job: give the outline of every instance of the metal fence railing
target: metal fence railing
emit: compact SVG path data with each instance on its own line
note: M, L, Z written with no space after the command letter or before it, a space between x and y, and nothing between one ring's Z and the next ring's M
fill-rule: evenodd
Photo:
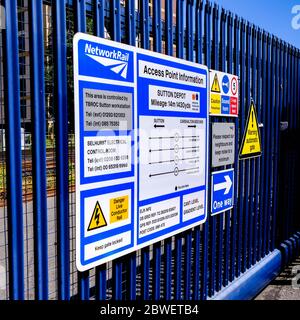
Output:
M207 1L195 0L112 0L76 0L56 1L0 0L6 11L6 29L0 31L0 299L209 299L274 250L279 244L300 229L295 178L299 173L299 150L298 146L300 98L300 50L239 17ZM224 122L235 122L236 131L235 188L234 208L219 215L209 217L205 224L99 267L83 273L77 272L75 264L74 128L73 99L72 40L77 31L88 33L206 65L210 68L238 75L240 80L240 109L238 118L220 120ZM255 100L261 133L263 155L259 158L239 161L238 152L251 99ZM281 132L280 125L284 122L289 124L287 130ZM210 117L210 123L221 121L214 117Z

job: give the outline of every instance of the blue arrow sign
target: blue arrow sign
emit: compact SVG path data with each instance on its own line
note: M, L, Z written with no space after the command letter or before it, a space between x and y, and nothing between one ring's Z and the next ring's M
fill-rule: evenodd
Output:
M211 205L211 214L214 215L228 210L233 207L233 199L234 191L233 193L234 186L233 188L234 178L234 169L231 169L212 173L212 182Z
M222 79L222 88L224 93L227 94L228 94L230 85L229 77L226 75L224 75Z

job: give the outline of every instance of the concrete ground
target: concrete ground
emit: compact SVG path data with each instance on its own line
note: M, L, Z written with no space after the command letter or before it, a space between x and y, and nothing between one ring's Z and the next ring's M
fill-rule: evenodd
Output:
M300 300L300 257L294 261L291 265L285 268L283 272L266 287L254 300ZM297 274L298 271L298 276Z

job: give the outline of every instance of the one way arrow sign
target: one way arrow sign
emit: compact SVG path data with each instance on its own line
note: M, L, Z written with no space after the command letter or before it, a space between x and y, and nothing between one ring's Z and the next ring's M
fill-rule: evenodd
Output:
M232 181L229 175L225 175L224 178L225 178L225 182L217 183L219 184L214 185L214 191L226 190L224 192L224 195L227 195L229 192L232 186Z
M233 193L234 173L234 169L228 169L230 170L225 170L212 173L212 181L211 204L211 214L214 215L230 210L233 206L233 200L234 191Z

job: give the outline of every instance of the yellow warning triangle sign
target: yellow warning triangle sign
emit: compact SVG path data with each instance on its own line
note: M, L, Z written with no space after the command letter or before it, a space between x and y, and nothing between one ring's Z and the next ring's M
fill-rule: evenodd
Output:
M214 77L213 83L211 89L212 92L221 93L221 91L218 78L217 73L216 73Z
M97 200L91 219L88 227L88 231L94 230L102 227L107 226L107 223L103 213L100 205L98 201Z
M261 144L261 140L259 127L257 119L257 115L255 106L253 101L252 101L250 106L246 124L243 138L242 143L240 149L240 153L239 155L240 159L244 159L248 158L257 157L261 155L262 151Z

